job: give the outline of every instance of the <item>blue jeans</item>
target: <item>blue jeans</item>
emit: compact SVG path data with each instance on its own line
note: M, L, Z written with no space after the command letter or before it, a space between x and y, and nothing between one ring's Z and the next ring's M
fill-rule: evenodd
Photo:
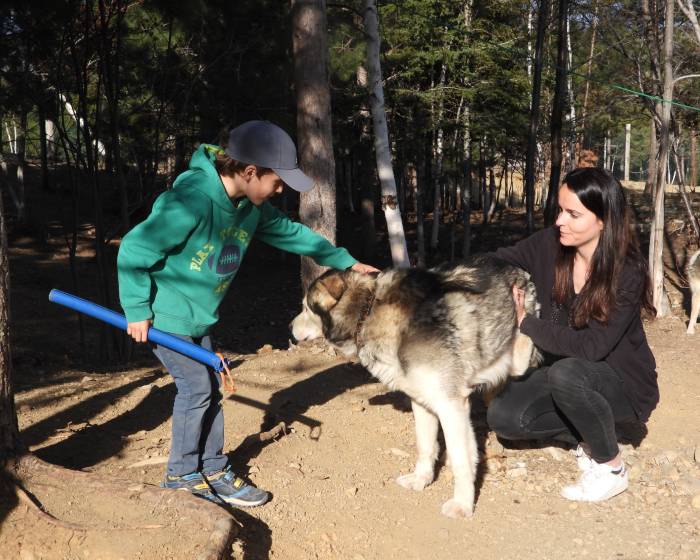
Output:
M173 410L171 447L167 471L170 476L181 476L198 471L210 472L223 469L229 460L223 453L224 435L224 419L221 404L220 381L214 370L183 355L161 346L157 346L152 350L174 379L177 390ZM210 336L195 339L180 335L172 335L194 343L208 350L212 349Z
M592 362L575 358L564 358L549 366L531 370L521 377L509 380L502 392L493 399L488 409L487 418L490 428L503 438L516 440L531 439L557 439L571 443L582 441L590 446L592 457L599 462L606 462L616 457L619 451L615 424L637 421L637 416L625 394L621 377L605 362Z

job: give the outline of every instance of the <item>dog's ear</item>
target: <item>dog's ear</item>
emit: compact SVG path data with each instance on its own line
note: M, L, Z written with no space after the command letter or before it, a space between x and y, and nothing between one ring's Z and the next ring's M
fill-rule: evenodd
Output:
M319 302L322 307L328 309L334 306L341 297L346 288L346 284L344 276L342 273L336 272L328 275L319 281L320 294Z

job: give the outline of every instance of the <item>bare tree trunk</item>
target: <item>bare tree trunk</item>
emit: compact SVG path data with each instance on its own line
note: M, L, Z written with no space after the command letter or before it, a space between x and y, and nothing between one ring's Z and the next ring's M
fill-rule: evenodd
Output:
M441 69L439 83L440 90L439 97L439 104L437 120L438 126L436 135L435 154L434 183L434 193L433 220L430 246L434 252L438 246L441 218L441 209L442 201L441 192L443 180L442 174L443 168L443 140L444 132L442 122L444 107L444 94L443 94L446 78L446 65L444 60L441 65Z
M0 469L4 468L10 458L18 455L23 449L20 439L16 412L14 402L14 393L11 372L10 323L10 283L7 236L2 197L0 197Z
M576 131L576 113L572 74L567 73L567 87L569 108L568 117L568 139L567 160L565 169L568 171L575 167L577 138ZM571 18L567 10L566 25L566 33L567 69L571 70L573 67L573 58L571 38L571 27L570 22Z
M581 134L583 138L581 143L584 144L586 131L585 126L587 111L590 86L590 78L592 67L592 63L594 55L598 22L598 0L595 0L592 26L591 33L591 39L588 59L587 62L586 78L581 115Z
M624 180L629 182L630 178L630 153L631 131L631 124L628 122L625 126L625 131L624 166Z
M119 0L111 3L109 15L106 11L105 0L100 0L99 5L101 29L101 51L100 62L110 118L112 160L117 179L120 204L121 228L125 234L130 228L130 221L128 207L128 198L126 180L122 163L120 137L120 122L119 99L121 89L120 84L120 68L122 33L122 23L126 6ZM111 10L116 10L116 15L114 48L112 44L110 25L110 20L113 16Z
M537 132L539 124L540 108L541 82L543 51L543 46L549 15L549 0L539 0L539 8L535 54L535 60L532 90L529 130L527 148L525 180L526 213L527 229L528 233L533 233L534 227L535 183L536 165L535 161L537 149Z
M559 0L558 26L557 63L555 82L555 89L550 127L551 133L551 169L549 181L549 187L545 209L544 220L546 226L553 225L556 214L557 202L562 163L562 116L564 111L566 88L567 55L566 48L566 32L568 16L568 0Z
M691 23L698 45L700 45L700 24L698 21L697 14L692 0L677 0L679 6L685 15L687 16Z
M41 101L37 106L37 110L39 125L40 139L39 137L41 168L41 182L42 190L48 191L50 187L49 182L48 160L47 137L47 131L45 113L43 104Z
M694 126L690 131L690 181L689 183L690 187L694 189L697 185L698 176L697 145L697 141L698 131Z
M655 187L656 183L657 163L658 149L656 116L652 115L650 122L650 137L648 158L647 175L644 192L645 194L655 196L656 192Z
M463 167L464 179L462 187L462 198L461 202L462 212L463 234L462 257L466 259L469 256L471 248L471 206L472 184L471 175L472 171L471 148L471 115L469 101L467 101L462 115L464 132L463 147ZM464 24L467 31L471 30L473 0L466 0L464 4ZM530 11L528 6L528 17L530 18ZM530 66L528 61L528 76ZM528 49L530 48L528 41Z
M367 42L367 58L368 62L370 101L374 133L374 143L377 166L381 186L382 198L382 209L386 218L390 250L394 266L409 268L410 264L402 220L396 197L396 183L392 163L385 109L380 60L380 44L379 27L376 4L376 0L367 0L364 15L364 19Z
M316 182L316 188L300 195L300 217L303 222L334 244L336 236L336 209L335 164L332 148L331 105L329 85L327 24L325 0L292 0L292 25L294 64L294 76L297 98L297 129L301 168ZM324 270L309 258L302 258L301 271L302 288L306 292L307 286Z
M660 119L660 138L659 157L656 181L656 190L654 216L649 247L649 253L650 275L652 283L653 303L657 310L657 316L662 316L666 314L663 267L664 215L664 199L667 176L667 166L669 161L671 112L672 106L670 102L673 96L673 48L674 12L675 2L669 0L666 4L664 27L664 43L663 54L664 68L663 97L666 102L662 104Z

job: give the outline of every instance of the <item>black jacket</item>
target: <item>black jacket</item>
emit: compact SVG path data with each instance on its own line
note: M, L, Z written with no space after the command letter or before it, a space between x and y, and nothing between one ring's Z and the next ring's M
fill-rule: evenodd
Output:
M617 294L617 304L606 325L591 319L586 326L578 330L568 325L568 310L566 306L558 307L552 299L555 261L559 246L559 233L555 226L536 233L511 247L498 249L494 255L529 272L537 289L538 299L541 305L540 318L527 314L521 323L520 330L532 339L535 345L546 353L562 357L574 357L592 361L606 361L622 378L626 394L641 421L646 421L657 404L659 399L655 359L646 340L640 316L642 281L637 270L630 266L622 269Z

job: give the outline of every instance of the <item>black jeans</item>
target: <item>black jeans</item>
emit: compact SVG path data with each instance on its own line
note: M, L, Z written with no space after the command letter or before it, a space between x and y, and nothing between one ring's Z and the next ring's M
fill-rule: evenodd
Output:
M615 427L617 423L637 421L637 415L624 393L621 377L606 362L592 362L575 358L565 358L549 366L531 370L521 377L509 380L502 392L493 399L488 409L487 418L490 427L501 437L514 440L533 439L556 439L572 443L582 441L590 446L592 458L599 462L606 462L616 457L619 451Z

